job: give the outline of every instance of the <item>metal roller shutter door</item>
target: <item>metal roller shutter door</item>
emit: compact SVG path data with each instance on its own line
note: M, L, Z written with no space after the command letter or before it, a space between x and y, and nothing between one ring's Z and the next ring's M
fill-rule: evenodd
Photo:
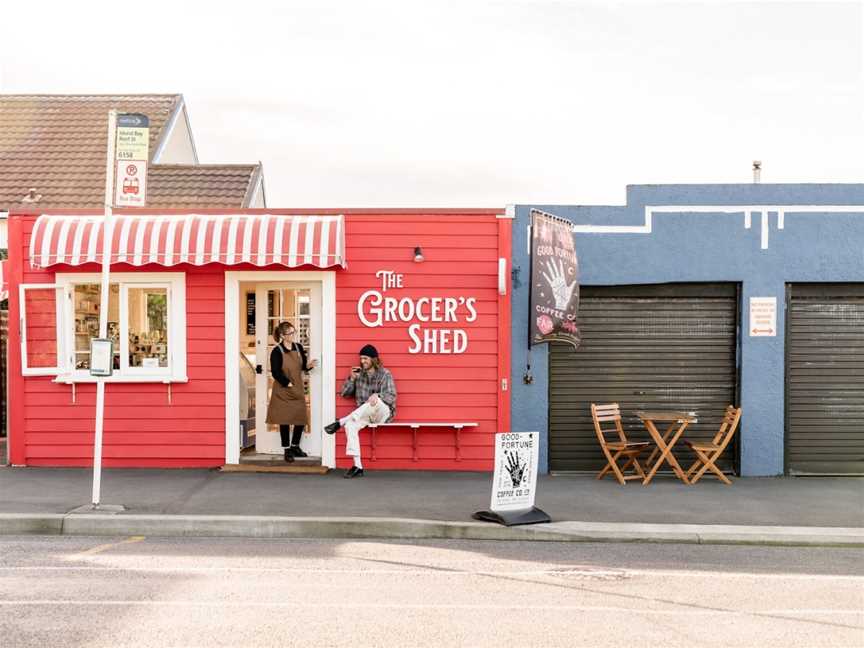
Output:
M597 471L604 465L590 417L589 403L619 402L623 410L625 431L636 440L649 438L633 412L642 409L696 411L700 420L688 428L684 437L691 440L709 440L717 432L726 406L737 402L736 339L738 293L736 284L667 284L582 288L579 315L583 341L576 353L569 345L555 344L550 347L550 469L554 471ZM719 466L730 471L737 456L737 434L734 447L728 448ZM692 455L682 444L674 450L682 466L689 466Z
M864 284L790 284L787 294L788 309L786 351L787 355L786 406L786 472L796 474L864 474Z

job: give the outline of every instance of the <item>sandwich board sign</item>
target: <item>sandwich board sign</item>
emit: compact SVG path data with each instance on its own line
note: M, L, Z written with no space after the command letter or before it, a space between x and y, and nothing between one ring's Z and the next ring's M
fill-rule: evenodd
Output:
M495 434L495 458L490 507L490 511L481 511L474 514L475 519L498 522L507 526L522 524L531 524L551 521L549 515L534 506L535 502L539 456L539 432L509 432Z

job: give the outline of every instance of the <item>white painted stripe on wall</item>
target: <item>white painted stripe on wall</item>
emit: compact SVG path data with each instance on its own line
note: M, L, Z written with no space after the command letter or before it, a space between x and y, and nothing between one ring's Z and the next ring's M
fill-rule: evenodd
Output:
M750 229L752 225L752 212L748 210L749 211L745 211L744 225L745 229Z
M777 226L778 230L783 230L785 222L785 210L779 210L777 216Z
M767 209L762 212L761 225L761 249L768 249L768 241L769 213Z

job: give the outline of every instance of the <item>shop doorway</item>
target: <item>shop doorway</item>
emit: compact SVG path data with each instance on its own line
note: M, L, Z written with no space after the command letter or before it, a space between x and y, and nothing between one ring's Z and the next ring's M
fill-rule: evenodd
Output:
M332 273L283 272L279 273L238 272L226 274L226 463L284 463L284 454L278 425L267 425L266 415L273 382L269 358L276 344L272 333L281 321L291 321L297 332L296 339L306 350L308 360L317 360L318 366L303 378L309 424L305 429L300 442L301 447L309 456L294 463L333 467L335 451L332 437L322 434L324 423L335 415L335 397L323 386L333 382L335 355L335 304ZM291 281L277 280L290 275Z

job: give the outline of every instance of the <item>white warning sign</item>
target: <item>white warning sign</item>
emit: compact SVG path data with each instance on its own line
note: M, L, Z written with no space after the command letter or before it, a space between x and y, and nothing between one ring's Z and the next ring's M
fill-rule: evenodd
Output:
M528 509L534 507L539 457L539 432L527 432L525 433L499 433L495 435L495 462L491 502L491 511L510 511Z
M146 203L146 192L147 162L142 160L127 161L117 160L115 183L115 205L119 207L143 207Z
M768 336L775 337L777 332L777 302L776 297L750 297L750 306L749 331L751 337Z

